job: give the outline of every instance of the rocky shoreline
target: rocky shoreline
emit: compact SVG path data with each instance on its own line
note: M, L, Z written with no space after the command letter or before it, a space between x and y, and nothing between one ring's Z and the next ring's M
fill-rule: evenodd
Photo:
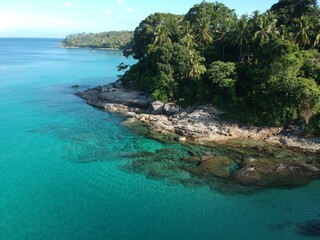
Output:
M124 154L132 158L137 157L136 161L129 165L128 169L142 173L151 178L173 178L168 181L180 182L187 185L196 185L198 180L175 179L186 171L192 176L196 176L208 186L220 191L230 191L230 186L236 186L234 192L246 193L254 188L283 187L298 187L308 184L311 180L320 178L320 138L306 138L301 136L301 130L294 128L285 130L281 128L257 127L229 121L221 120L220 116L222 112L211 105L203 105L183 109L174 103L164 104L158 101L154 101L148 96L140 92L126 89L122 85L121 80L117 82L83 91L76 91L75 95L85 99L87 103L93 106L104 109L109 112L115 112L127 117L122 124L136 130L143 126L147 131L141 133L156 139L181 142L186 147L182 150L176 151L168 149L168 154L162 151L153 153ZM167 169L175 169L176 174L166 174ZM79 86L73 86L75 90ZM197 145L200 150L196 150Z
M116 48L103 48L87 47L71 46L63 45L62 43L61 47L67 49L80 49L78 48L86 49L99 50L114 51L112 50L116 51L120 51L122 49Z
M74 93L78 96L86 100L87 104L104 109L110 112L116 112L128 117L126 124L133 123L137 121L148 127L155 133L171 136L174 140L184 141L207 145L211 143L220 143L238 139L261 140L273 144L301 149L303 151L320 152L320 138L308 138L301 136L302 130L296 128L288 129L273 127L257 127L250 125L246 125L235 122L221 120L219 116L223 112L211 105L204 105L192 107L185 109L180 108L177 104L173 103L164 104L158 101L153 102L150 97L140 92L126 89L122 86L121 81L117 82Z

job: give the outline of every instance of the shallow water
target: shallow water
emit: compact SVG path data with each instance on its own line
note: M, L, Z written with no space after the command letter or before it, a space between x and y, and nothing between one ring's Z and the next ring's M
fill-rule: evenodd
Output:
M134 160L125 156L132 153L153 152L168 148L179 149L181 145L170 145L137 135L125 127L120 125L123 119L119 116L90 107L74 95L71 86L77 84L84 88L99 85L116 80L116 67L121 62L132 63L133 59L124 59L119 51L98 51L87 49L69 49L59 48L59 39L0 39L0 216L0 240L31 239L96 239L151 239L155 240L184 239L188 240L227 239L307 239L297 231L299 224L307 221L320 219L320 181L314 181L306 187L289 190L281 189L272 189L248 195L226 195L212 189L205 185L195 186L151 178L125 168ZM187 172L180 174L180 178L191 178Z

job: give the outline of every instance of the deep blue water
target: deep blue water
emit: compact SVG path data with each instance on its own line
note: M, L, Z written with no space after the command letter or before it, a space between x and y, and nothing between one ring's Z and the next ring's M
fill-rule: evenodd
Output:
M227 196L204 187L187 187L177 184L169 184L164 181L147 179L144 175L121 170L122 165L131 160L119 157L122 153L158 150L169 146L164 144L135 134L119 124L124 120L119 116L101 111L87 105L80 99L73 95L74 91L70 86L77 84L84 88L114 81L117 74L116 67L120 62L133 63L133 59L126 59L117 51L97 51L89 49L68 49L60 48L58 39L5 39L0 39L0 240L67 240L97 240L104 239L131 240L135 239L158 240L182 239L187 240L240 239L252 240L265 239L307 239L307 237L297 234L295 225L303 221L320 219L320 181L315 181L305 187L291 190L268 190L249 195L237 195Z

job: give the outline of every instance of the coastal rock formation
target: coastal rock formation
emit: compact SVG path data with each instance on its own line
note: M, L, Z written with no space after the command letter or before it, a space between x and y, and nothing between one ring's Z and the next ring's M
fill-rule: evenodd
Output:
M88 104L104 109L111 112L119 112L140 122L149 127L153 132L172 135L172 139L180 139L184 141L194 142L200 144L209 144L212 142L224 142L236 139L241 139L262 140L269 143L283 145L287 147L292 147L315 152L320 151L320 139L316 138L303 138L297 135L284 133L282 128L270 127L264 127L264 128L241 124L234 121L225 121L221 120L220 116L223 112L211 105L206 105L191 107L187 109L181 109L176 103L170 103L164 104L159 101L153 102L151 97L141 92L127 89L123 87L121 81L75 93L76 95L86 100Z
M179 105L178 105L174 103L166 103L163 108L164 112L169 115L178 114L180 111L181 110Z
M164 111L163 106L164 108L164 103L160 101L155 101L151 103L152 114L162 114Z
M253 185L263 187L294 187L306 185L312 178L318 178L320 173L320 169L312 165L304 163L305 162L283 159L268 159L260 158L258 159L250 158L240 161L235 161L229 157L225 156L209 156L197 157L193 156L191 157L183 158L182 160L189 163L197 163L190 167L184 167L185 170L193 174L201 176L212 176L217 177L246 186L247 185Z
M176 141L183 142L186 147L190 144L200 146L207 150L196 153L188 151L176 152L172 150L166 152L146 153L133 162L129 169L143 172L149 177L158 179L163 178L175 179L174 181L181 181L185 184L196 184L203 182L213 189L224 189L224 184L230 184L235 186L235 192L248 192L251 188L282 187L295 187L305 185L311 180L320 178L320 161L319 157L320 147L319 139L302 138L293 134L289 135L280 128L262 128L249 125L245 125L235 122L221 120L220 116L223 112L209 104L182 109L175 103L165 104L159 101L154 101L148 96L140 92L124 89L120 81L105 86L93 88L75 94L86 100L88 104L105 109L106 111L120 113L127 118L122 124L141 134L163 141ZM183 178L178 180L175 178L174 171L180 176L184 176L183 172L199 178L190 181Z
M105 105L109 103L115 103L128 106L129 107L147 109L150 105L150 98L146 95L138 91L128 90L122 87L121 82L117 82L115 83L109 84L102 87L98 87L86 90L82 92L77 92L76 95L82 98L87 100L88 104L98 107L105 108Z

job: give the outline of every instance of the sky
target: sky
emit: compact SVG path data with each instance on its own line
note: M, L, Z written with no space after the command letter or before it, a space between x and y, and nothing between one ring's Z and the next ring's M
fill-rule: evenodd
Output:
M176 14L185 14L192 6L201 2L203 0L99 0L70 0L66 1L62 0L0 0L0 37L53 37L62 38L71 33L86 32L97 32L117 30L134 30L137 25L150 14L157 12L168 12ZM237 14L251 13L255 10L265 11L279 0L218 0L228 7L235 10ZM213 2L208 0L206 2Z

